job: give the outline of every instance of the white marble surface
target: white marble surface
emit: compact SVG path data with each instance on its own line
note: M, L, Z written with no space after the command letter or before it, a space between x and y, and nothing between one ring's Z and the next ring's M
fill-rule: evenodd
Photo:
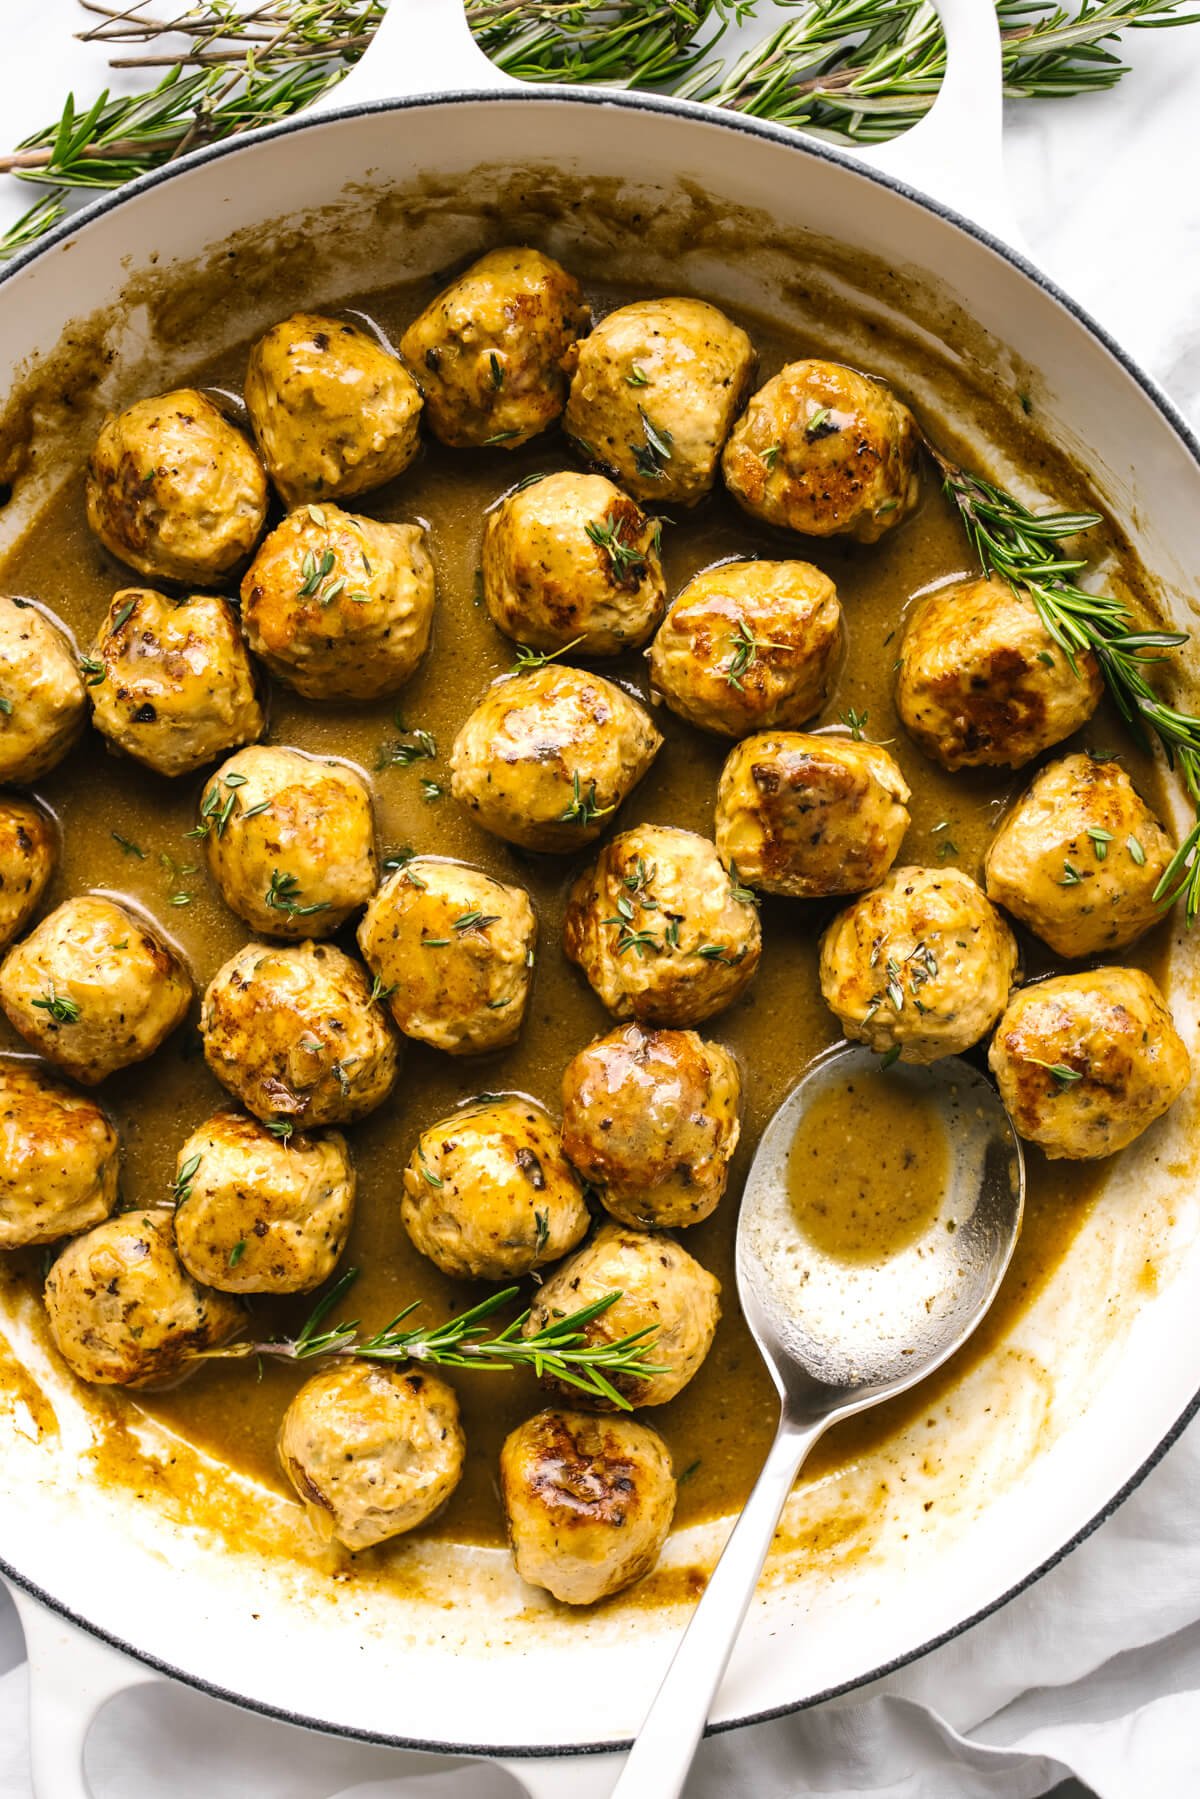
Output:
M838 1794L872 1792L879 1799L1030 1799L1073 1770L1105 1799L1178 1799L1196 1789L1200 1758L1200 1549L1189 1526L1200 1481L1200 1427L1194 1426L1115 1518L1033 1591L878 1694L836 1712L827 1710L707 1744L689 1794L708 1799L775 1799L805 1791ZM1124 342L1200 426L1200 182L1196 182L1195 124L1200 93L1200 31L1131 33L1124 50L1134 72L1112 94L1059 102L1015 103L1008 108L1008 163L1017 214L1035 258ZM261 1799L383 1799L385 1795L513 1795L516 1783L494 1771L481 1784L453 1771L414 1783L388 1753L317 1741L180 1692L136 1695L112 1709L97 1731L92 1776L98 1799L214 1799L253 1792ZM75 0L6 0L3 137L13 143L56 111L68 86L88 100L107 79L100 56L71 39L81 16ZM28 1799L20 1630L0 1588L0 1799ZM607 1773L576 1766L561 1790L576 1799L606 1790ZM0 181L0 229L29 205L33 190Z

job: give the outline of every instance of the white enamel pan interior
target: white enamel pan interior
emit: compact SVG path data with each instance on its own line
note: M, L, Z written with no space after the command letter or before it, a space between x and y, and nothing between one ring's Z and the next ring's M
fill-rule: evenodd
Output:
M258 284L263 265L285 268L292 304L335 303L339 294L437 270L490 243L533 238L585 274L610 273L801 321L816 291L833 307L861 252L875 260L844 311L848 359L892 371L858 320L908 310L916 320L908 364L894 371L922 405L922 355L958 370L966 393L1033 391L1041 424L1092 471L1097 490L1159 582L1158 603L1178 627L1193 626L1192 572L1200 565L1200 477L1196 445L1167 401L1069 301L1001 243L881 169L781 130L670 101L515 88L475 55L455 5L396 1L378 46L323 113L195 156L88 211L0 279L0 358L14 380L51 355L81 316L113 307L107 374L75 409L165 388L202 354L267 323L279 301ZM667 1662L687 1608L618 1601L587 1617L566 1616L520 1585L503 1553L412 1546L406 1596L329 1580L301 1542L296 1510L270 1495L250 1495L259 1528L244 1551L220 1546L171 1507L102 1482L87 1455L91 1416L11 1295L0 1324L43 1399L0 1384L0 1555L28 1623L34 1670L34 1774L43 1799L79 1794L82 1720L106 1693L158 1669L252 1707L323 1728L413 1746L545 1755L628 1740ZM718 1700L717 1727L814 1702L911 1658L996 1606L1063 1554L1133 1485L1191 1412L1200 1378L1200 1203L1194 1178L1195 1101L1190 1095L1115 1168L1104 1197L1012 1339L969 1378L922 1441L897 1445L888 1471L852 1468L794 1496L785 1545L760 1589ZM896 170L1002 226L996 21L989 0L952 0L950 76L938 109L893 155ZM1181 1029L1195 1043L1196 955L1182 940L1174 947L1169 986ZM667 1572L713 1558L719 1527L673 1538ZM0 530L15 531L37 484L0 512ZM54 419L48 416L39 467L54 479ZM153 304L150 275L178 288L173 308ZM92 1635L79 1660L65 1617ZM195 1463L193 1477L221 1489L221 1471ZM105 1660L104 1641L140 1660Z

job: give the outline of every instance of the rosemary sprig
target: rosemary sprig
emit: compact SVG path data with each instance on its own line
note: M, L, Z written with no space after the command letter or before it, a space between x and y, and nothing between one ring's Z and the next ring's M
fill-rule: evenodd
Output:
M526 81L583 82L665 91L829 136L877 142L907 128L928 110L941 84L946 59L940 24L928 0L518 0L465 0L468 18L480 45L503 68ZM137 45L139 53L112 56L113 68L162 71L152 86L128 95L103 94L83 107L69 94L59 116L0 159L0 170L51 188L0 240L0 260L28 247L63 216L69 189L113 187L203 145L294 115L337 81L367 48L385 10L385 0L266 0L239 11L226 0L202 0L159 18L143 0L124 8L80 0L97 22L79 35L114 49ZM1062 97L1111 87L1128 72L1113 46L1123 29L1165 28L1200 21L1196 0L1079 0L1071 7L1045 0L996 0L1004 47L1005 92L1012 97ZM770 17L777 2L788 17L732 62L714 54L730 25ZM638 449L649 477L662 473L662 455L650 441Z
M1187 925L1192 926L1200 910L1200 719L1161 700L1150 683L1149 670L1168 659L1162 653L1187 644L1188 634L1139 628L1124 603L1111 595L1084 590L1074 579L1088 564L1064 548L1064 543L1101 523L1097 513L1035 512L994 484L968 472L933 450L944 484L984 570L1030 598L1048 632L1077 673L1080 655L1094 654L1110 694L1137 741L1145 748L1156 737L1171 768L1178 767L1196 809L1196 821L1159 881L1154 896L1164 907L1183 896ZM1067 861L1061 885L1078 883L1080 873Z
M520 1334L529 1314L527 1309L494 1336L483 1322L511 1301L520 1289L509 1286L440 1325L400 1328L423 1303L412 1301L377 1332L364 1335L358 1320L348 1320L323 1329L329 1314L341 1303L360 1272L351 1267L318 1302L295 1338L236 1344L203 1353L200 1360L270 1356L292 1362L322 1358L352 1358L388 1363L425 1362L437 1365L498 1371L530 1366L539 1378L545 1373L587 1395L631 1410L630 1402L619 1393L610 1377L642 1377L668 1371L648 1359L657 1333L653 1325L611 1342L588 1343L586 1328L622 1296L612 1291L588 1306L557 1319L527 1337Z

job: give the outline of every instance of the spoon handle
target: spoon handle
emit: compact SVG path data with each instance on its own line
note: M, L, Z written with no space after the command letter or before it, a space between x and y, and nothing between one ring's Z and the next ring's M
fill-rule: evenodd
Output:
M780 1516L799 1468L829 1420L801 1425L789 1419L785 1410L770 1452L648 1712L612 1794L612 1799L676 1799L682 1790L720 1682L760 1574Z

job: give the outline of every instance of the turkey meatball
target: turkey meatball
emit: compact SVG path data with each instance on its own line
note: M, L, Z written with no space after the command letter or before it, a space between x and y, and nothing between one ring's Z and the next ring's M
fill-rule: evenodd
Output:
M600 1347L649 1330L654 1336L645 1338L647 1362L661 1370L656 1373L607 1375L614 1388L634 1407L661 1405L675 1397L695 1375L711 1347L720 1315L720 1282L671 1239L613 1223L603 1226L586 1246L560 1265L535 1292L522 1335L531 1337L565 1315L587 1307L614 1292L620 1296L583 1329L587 1346ZM583 1398L576 1389L546 1373L541 1384L556 1395L603 1410L617 1409L611 1400Z
M564 419L565 428L585 455L637 499L663 505L694 505L713 488L719 457L753 373L755 355L749 336L714 306L689 297L637 301L609 313L580 345Z
M238 1293L294 1293L314 1289L332 1273L344 1246L354 1208L355 1173L345 1139L335 1131L321 1137L293 1135L285 1141L256 1120L235 1112L220 1112L188 1137L177 1157L175 1232L179 1258L192 1277L222 1291Z
M334 1540L357 1552L424 1524L442 1507L461 1479L466 1447L456 1394L446 1382L422 1369L381 1366L360 1360L331 1366L304 1384L287 1409L277 1438L280 1463L305 1508L310 1523L323 1542Z
M652 689L674 712L696 727L733 738L769 726L802 725L822 709L842 647L842 613L833 581L805 562L733 561L694 576L671 605L648 653Z
M900 768L888 751L875 743L793 733L773 733L746 738L729 753L719 781L716 814L716 844L722 859L749 887L802 899L858 892L878 884L893 864L910 821L906 805L911 793Z
M410 325L401 339L401 352L420 380L431 430L443 442L457 448L493 446L515 449L553 424L563 410L567 388L566 365L575 342L590 326L590 313L577 280L556 262L533 248L507 247L488 252L441 292Z
M53 872L57 856L57 835L52 820L38 805L15 797L2 797L0 801L0 949L6 948L23 930L37 910Z
M290 747L255 746L233 755L210 780L201 799L200 819L209 869L227 905L255 929L269 936L296 939L329 936L372 895L378 880L372 800L368 781L354 766L338 760L320 758Z
M708 839L673 827L641 825L616 837L604 848L594 866L579 877L570 893L564 925L564 947L612 1015L654 1025L692 1026L731 1006L751 982L761 954L761 931L752 896L737 887Z
M647 640L661 617L667 600L658 549L662 527L602 475L558 472L519 487L488 514L482 553L482 594L493 621L511 638L544 653L573 648L582 657L614 656Z
M255 435L273 483L286 506L360 494L394 479L408 467L419 448L420 390L398 358L369 333L346 320L298 312L272 327L251 348L244 388L245 400Z
M38 1051L78 1081L91 1086L120 1069L148 1058L185 1017L192 998L192 982L177 952L139 916L103 896L85 895L67 900L44 919L28 937L11 948L0 965L0 1004L14 1027Z
M580 1242L590 1224L580 1181L564 1155L558 1131L542 1106L519 1095L477 1100L423 1131L405 1174L401 1218L415 1246L450 1277L500 1281L522 1276L563 1256Z
M116 1205L120 1164L119 1140L114 1125L98 1105L26 1064L7 1059L0 1063L0 1251L42 1244L89 1229L106 1218Z
M95 726L110 742L156 772L173 777L192 772L230 750L260 738L267 726L252 666L233 611L226 599L202 594L176 601L145 588L116 593L91 651L89 684Z
M1038 1144L1049 1159L1097 1159L1124 1149L1175 1102L1191 1078L1189 1056L1163 996L1153 980L1139 969L1105 967L1041 981L1016 994L999 1022L989 1053L989 1064L1018 1134Z
M50 1331L61 1356L80 1379L100 1385L145 1386L177 1376L194 1354L220 1345L238 1330L245 1316L234 1299L198 1285L182 1266L176 1251L172 1214L165 1209L120 1212L68 1243L49 1269L44 1294Z
M935 591L917 605L907 623L900 651L896 704L906 729L923 752L950 770L978 766L1019 767L1081 727L1095 711L1104 688L1097 660L1090 654L1077 654L1075 671L1043 625L1033 604L998 579L975 579Z
M528 849L566 853L593 841L650 767L663 741L644 709L609 680L573 668L552 664L498 680L460 729L451 753L452 794L489 832Z
M390 875L369 903L358 932L358 943L397 1025L404 1034L453 1055L482 1053L506 1047L519 1033L529 995L536 936L536 918L527 893L462 864L435 858L412 859Z
M805 360L789 364L755 393L726 445L722 464L725 483L743 510L764 522L816 537L848 535L862 542L874 542L913 511L919 499L919 431L910 412L883 383L832 362Z
M74 653L62 628L39 608L22 599L0 596L0 782L22 784L35 780L58 765L77 741L87 717L86 689Z
M652 1229L688 1226L709 1217L724 1193L730 1162L739 1139L740 1077L731 1053L689 1031L648 1030L629 1023L586 1047L573 1058L563 1075L563 1146L573 1165L597 1191L607 1211L624 1224Z
M924 1063L966 1051L990 1029L1004 1007L1017 972L1017 945L1008 926L973 880L953 867L936 870L909 866L892 870L879 887L856 900L833 920L821 938L819 972L822 996L841 1023L847 1037L879 1051L898 1049L903 1062Z
M139 401L105 420L88 463L86 497L88 523L107 550L144 576L203 586L215 584L253 551L265 521L268 493L263 466L247 438L197 389L183 389Z
M1094 955L1132 943L1163 916L1153 895L1174 854L1175 847L1118 762L1076 753L1044 767L1005 822L989 849L985 869L986 892L1059 954L1068 958Z
M500 1462L501 1496L517 1572L532 1585L545 1588L562 1603L589 1605L632 1584L654 1568L668 1534L675 1506L676 1486L667 1445L652 1428L626 1417L600 1417L555 1408L541 1412L510 1433L502 1448Z
M258 1118L304 1128L350 1122L376 1109L390 1094L397 1072L397 1045L393 1031L360 965L334 946L324 943L277 946L248 943L220 968L205 993L200 1014L205 1058L215 1077Z
M398 691L414 673L428 647L434 612L435 578L422 527L411 524L390 524L352 515L329 503L296 509L266 538L242 582L242 616L250 646L275 675L309 700L372 699Z

